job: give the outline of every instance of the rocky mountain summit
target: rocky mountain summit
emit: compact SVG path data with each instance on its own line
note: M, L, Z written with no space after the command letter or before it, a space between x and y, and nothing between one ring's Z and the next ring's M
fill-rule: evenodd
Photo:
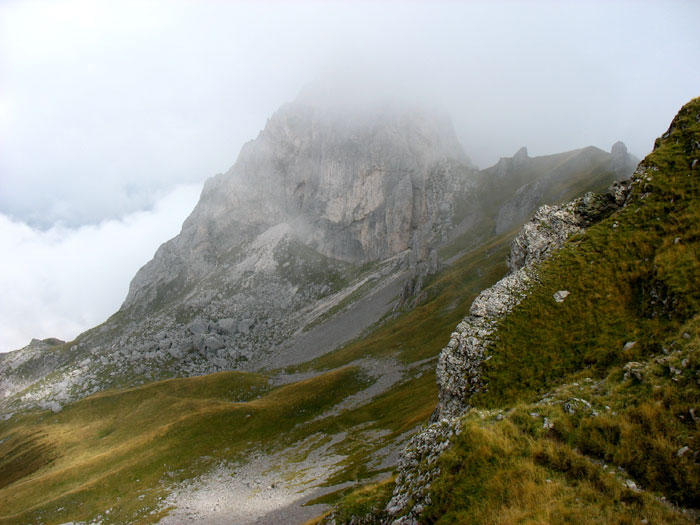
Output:
M323 354L356 337L392 309L412 307L426 278L452 259L497 234L520 225L539 204L560 202L580 187L599 188L624 175L615 168L626 155L618 145L613 156L593 148L531 159L525 149L482 172L470 163L457 139L449 119L421 109L391 106L363 110L355 105L350 113L314 103L307 93L276 111L257 138L244 145L233 168L206 181L200 200L176 237L164 243L133 279L121 309L105 323L60 346L21 351L31 359L0 356L0 405L5 412L32 405L58 406L109 387L122 387L170 377L199 375L224 370L264 370L300 363Z
M377 114L367 121L322 113L319 109L297 101L282 107L269 121L257 139L244 145L236 163L230 170L207 181L198 204L183 226L181 234L161 247L152 261L139 271L132 283L122 310L136 306L147 307L157 296L159 290L177 281L184 287L214 272L217 265L258 239L257 247L270 246L291 235L323 256L354 264L383 260L410 250L414 259L423 258L437 235L449 225L454 200L470 182L462 170L470 165L456 138L449 122L418 112ZM264 270L269 260L265 258L255 269Z
M220 343L204 344L207 351L221 345L241 345L229 339L261 327L278 335L264 345L277 345L315 319L301 319L294 314L311 304L315 317L341 301L361 266L376 266L372 281L382 281L435 258L433 251L452 226L457 198L473 190L475 174L455 137L450 123L419 112L379 114L358 119L324 112L302 101L283 106L269 121L257 139L244 146L234 167L206 182L200 201L178 235L159 249L153 260L137 273L120 313L130 320L159 309L166 296L169 310L179 301L184 317L196 320L193 336L209 333L202 323L216 321Z
M134 278L123 306L109 320L68 342L45 340L0 357L0 523L206 523L303 521L352 495L361 479L379 487L359 488L359 500L325 519L338 523L437 521L451 493L461 506L474 489L453 489L452 478L477 479L487 495L492 472L480 473L478 456L491 466L514 456L500 449L488 457L490 441L478 433L472 440L467 420L506 431L492 442L502 445L525 426L527 447L544 431L562 436L584 417L624 409L614 398L590 402L590 395L552 382L568 374L626 359L624 371L612 377L646 378L654 373L641 352L658 347L644 341L643 330L693 306L674 275L693 280L692 236L680 231L681 220L660 221L666 213L690 213L684 204L692 190L669 190L662 169L649 163L627 184L630 157L618 143L611 154L592 147L535 158L524 148L485 171L472 166L444 117L410 107L349 104L340 109L306 92L272 116L257 138L244 146L234 167L206 182L200 201L177 236L164 244ZM629 275L609 277L599 259L619 260ZM693 369L693 362L669 349L668 361L674 370ZM635 471L635 458L619 463L639 485L652 483ZM531 455L550 466L559 458L544 445ZM599 375L569 382L607 392ZM681 454L688 462L698 446L682 435ZM580 349L574 345L591 333L607 338ZM538 472L538 481L560 487L556 474ZM597 244L581 255L574 248L592 236ZM476 461L463 459L464 447L476 442ZM679 229L661 242L653 236L666 227ZM607 254L604 240L627 236ZM678 142L677 133L658 148L661 154ZM692 478L680 497L692 499ZM498 501L528 501L499 495ZM385 479L398 465L397 478ZM635 308L621 304L631 296Z
M302 100L284 106L272 116L258 137L245 145L232 169L207 181L199 201L178 236L162 245L153 258L134 278L121 310L103 325L79 337L72 345L53 351L52 367L64 366L67 371L25 396L25 401L57 395L59 403L113 385L237 368L254 369L269 365L276 354L288 362L300 359L292 355L295 350L322 353L354 336L381 316L401 290L403 276L437 270L436 248L453 225L456 201L473 190L477 173L462 150L447 119L415 110L396 112L392 110L361 116L327 112ZM356 312L332 337L311 328L366 295L378 304L362 306L368 313ZM2 379L6 398L45 376L50 369L26 365L22 371L27 381L19 382L4 376L16 374L9 366Z

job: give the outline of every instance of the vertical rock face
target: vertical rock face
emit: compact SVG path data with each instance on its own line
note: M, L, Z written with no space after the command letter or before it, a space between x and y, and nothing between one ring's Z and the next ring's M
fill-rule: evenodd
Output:
M132 283L125 307L156 297L153 287L162 288L169 283L198 279L212 271L228 251L245 245L262 232L277 224L287 223L296 237L323 255L351 263L361 263L384 259L410 249L422 256L435 236L448 221L454 196L468 184L463 169L470 164L456 139L450 121L418 111L382 111L349 115L318 108L302 100L282 107L269 121L258 137L244 146L235 165L228 172L207 180L198 205L183 226L182 234L161 247L154 259L139 272Z

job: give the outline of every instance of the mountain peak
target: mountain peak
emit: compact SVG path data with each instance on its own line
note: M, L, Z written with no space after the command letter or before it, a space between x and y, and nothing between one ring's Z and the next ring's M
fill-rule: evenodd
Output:
M625 174L635 167L639 163L639 159L629 153L625 144L621 141L616 141L611 148L611 159L610 166L613 171L621 175Z
M301 99L284 105L272 116L256 139L244 145L236 163L227 173L209 180L205 186L201 199L185 226L206 221L216 230L225 231L232 222L259 230L284 222L288 222L305 242L312 243L324 255L354 262L365 262L393 255L409 248L411 241L411 224L424 221L417 216L426 213L424 194L429 178L452 163L470 166L449 119L423 111L390 108L374 113L356 113L334 112ZM397 209L396 202L405 203Z
M528 151L527 147L523 146L514 154L513 159L516 162L521 162L529 158Z
M614 156L623 156L627 154L628 150L624 142L620 141L616 141L612 146L611 149L611 154Z
M265 261L274 267L273 255L281 262L290 243L296 243L322 257L347 264L363 264L400 256L411 266L427 259L430 251L451 225L456 196L471 184L475 172L460 145L449 118L433 112L397 104L371 112L366 104L356 111L347 111L347 107L329 109L327 100L312 99L304 93L297 100L283 105L274 113L256 139L244 145L235 164L227 172L207 180L196 208L184 223L181 234L163 245L152 260L135 275L122 309L150 310L157 303L179 297L205 278L233 282L246 254L259 248L267 254ZM284 242L271 245L268 238L276 231L285 231Z
M258 138L264 138L273 143L281 143L286 147L298 148L307 147L321 148L327 143L353 142L356 148L363 145L363 141L371 140L378 145L371 151L375 156L383 154L379 147L409 148L405 153L427 157L426 162L432 162L436 158L452 158L468 164L470 162L456 136L451 119L444 113L428 108L396 102L381 103L374 99L348 98L337 104L333 99L324 99L324 95L314 99L302 93L296 100L285 104L272 115Z

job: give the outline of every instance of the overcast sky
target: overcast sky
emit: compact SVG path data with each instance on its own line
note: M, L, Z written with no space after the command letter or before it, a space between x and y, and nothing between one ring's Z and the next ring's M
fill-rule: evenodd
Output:
M622 139L633 153L642 158L682 104L700 93L700 3L696 2L349 2L226 2L222 0L160 1L0 0L0 246L0 352L23 346L32 336L69 338L102 321L120 306L134 272L150 258L159 244L175 234L196 201L203 179L231 167L242 144L256 136L274 110L319 76L345 71L372 86L378 77L391 80L392 89L416 93L450 113L465 151L482 168L526 145L533 156L593 145L608 150L615 141Z

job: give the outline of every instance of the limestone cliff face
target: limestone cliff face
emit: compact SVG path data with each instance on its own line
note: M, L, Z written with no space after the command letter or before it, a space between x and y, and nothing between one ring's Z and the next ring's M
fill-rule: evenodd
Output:
M424 257L435 239L449 224L454 197L470 183L464 176L464 168L470 164L456 139L450 121L418 111L381 111L370 114L351 115L328 111L302 101L284 105L269 121L258 137L244 146L235 165L227 172L207 181L198 204L183 226L181 234L161 247L155 257L134 278L124 307L155 300L159 290L171 285L181 287L210 273L235 249L243 249L261 233L278 224L288 224L294 236L323 255L351 263L382 260L411 249L418 260Z
M234 369L259 370L308 359L332 349L358 334L392 308L407 276L437 270L437 247L454 224L457 203L475 189L477 172L463 152L447 119L407 107L356 107L342 112L303 96L274 113L256 139L244 145L232 169L207 181L199 202L183 225L181 233L160 247L152 260L136 274L120 311L102 325L81 335L74 343L62 346L60 368L50 377L32 375L37 387L21 396L27 382L5 381L0 386L7 405L21 406L51 400L61 404L110 386L139 383L165 377L194 375ZM35 360L41 360L46 352L39 351Z

